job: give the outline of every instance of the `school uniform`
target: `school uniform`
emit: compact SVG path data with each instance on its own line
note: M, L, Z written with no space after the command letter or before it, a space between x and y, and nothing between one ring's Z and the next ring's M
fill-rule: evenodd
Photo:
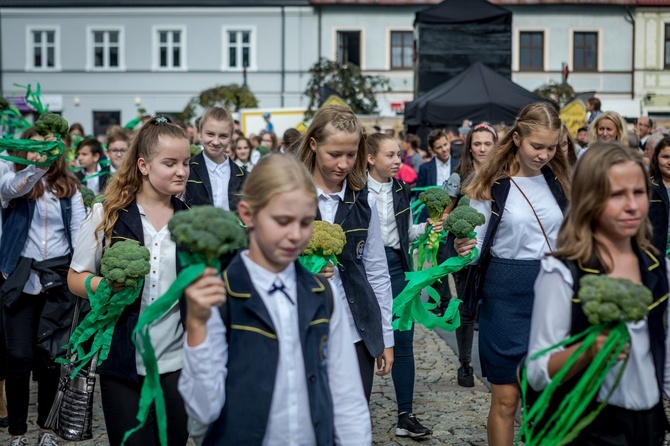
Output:
M108 357L97 369L100 379L102 402L110 444L119 445L126 431L136 425L136 416L142 382L146 372L141 356L135 349L131 336L142 311L167 291L177 275L181 267L177 259L177 247L170 237L167 225L157 231L145 215L143 209L134 201L120 212L112 233L111 244L128 239L135 240L150 250L151 271L145 278L140 297L125 309L115 326ZM168 436L170 445L182 445L186 443L188 435L186 428L187 417L177 387L179 373L183 366L181 346L184 332L185 304L183 300L171 307L167 314L153 324L149 329L157 360L158 371L165 395L168 418ZM82 227L76 249L70 266L74 271L98 273L103 251L103 232L95 232L103 217L103 204L96 203L89 217ZM126 444L145 446L154 444L153 416L149 416L147 426L129 438ZM189 208L180 200L173 196L171 201L175 212Z
M22 170L5 174L0 181L0 196L2 200L4 226L0 240L0 271L6 279L1 290L3 327L7 350L6 388L8 405L12 407L9 416L9 433L14 436L26 434L31 370L38 381L38 426L44 427L56 393L59 375L58 369L49 356L45 358L38 355L36 335L45 308L57 311L53 312L55 327L59 333L71 326L76 298L67 291L66 281L67 267L72 250L72 243L85 217L85 210L79 191L70 198L59 199L48 189L37 200L30 200L25 197L39 181L46 182L43 178L48 170L29 166Z
M641 250L635 243L634 250L638 259L642 283L651 290L655 303L647 318L638 322L626 324L631 338L628 362L617 387L611 391L622 365L621 360L610 370L595 398L587 410L593 409L612 391L608 404L593 422L578 437L572 445L663 445L664 432L668 426L661 398L670 395L670 366L666 358L670 340L665 334L665 322L668 317L667 295L670 272L663 256L656 256L649 251ZM590 325L583 312L581 303L571 301L579 293L579 281L585 274L604 274L604 270L599 263L582 265L578 262L548 257L542 260L541 269L535 284L536 301L533 311L529 351L530 356L587 329ZM537 392L549 385L548 361L558 349L549 352L535 360L527 361L528 382ZM556 395L565 395L573 388L582 372L560 386ZM551 402L555 405L560 404L560 397Z
M213 309L207 323L207 339L199 345L192 348L184 341L184 369L179 385L190 416L200 423L210 424L204 439L204 445L331 445L336 444L371 445L371 425L369 411L364 396L341 297L324 279L309 273L296 261L277 274L269 271L252 261L245 250L236 257L224 273L228 301L219 310Z
M110 176L110 166L106 166L104 167L98 164L96 173L101 175L94 177L90 177L84 169L75 172L75 175L80 182L80 183L84 185L93 191L95 195L100 194L104 192Z
M227 157L223 163L218 165L208 158L202 152L191 160L189 177L186 187L186 202L189 206L200 205L214 205L225 210L236 212L238 204L241 198L243 184L246 179L247 173L244 168L240 167Z
M338 257L339 264L335 270L331 282L345 302L344 306L350 325L352 339L356 346L364 389L369 401L374 373L374 361L386 349L394 346L393 330L391 326L392 302L392 294L385 253L382 240L378 213L372 211L376 205L375 199L369 196L367 189L355 192L348 187L346 179L340 191L331 195L317 187L318 204L317 219L339 224L346 234L346 243L342 253Z
M670 221L669 217L670 211L670 188L667 188L663 182L661 175L650 178L651 186L651 192L649 212L648 215L652 225L653 233L653 244L664 257L669 247L668 238Z
M374 197L379 218L381 231L391 283L394 298L400 294L407 284L405 277L405 272L412 271L409 256L409 243L424 233L426 229L426 224L413 225L410 204L411 191L407 185L395 179L385 183L381 183L368 175L368 181L367 186L370 196ZM398 413L413 413L412 407L415 376L415 369L413 347L413 325L410 330L404 331L394 330L394 362L392 368L392 377L396 393Z
M517 187L507 178L497 181L491 189L493 201L471 200L471 206L486 216L486 223L476 228L477 236L477 247L480 253L476 273L472 275L474 283L467 284L468 291L477 295L467 297L471 311L478 300L482 299L479 316L479 350L483 374L492 384L505 384L516 383L516 367L527 352L528 340L533 302L533 285L539 271L541 258L555 248L556 240L567 202L558 182L549 168L545 166L542 170L542 174L534 177L513 177L516 182L530 200L547 234L551 247L547 243L533 211Z
M243 168L248 172L251 172L252 168L253 170L254 164L250 161L249 161L245 163L238 159L236 159L234 163Z

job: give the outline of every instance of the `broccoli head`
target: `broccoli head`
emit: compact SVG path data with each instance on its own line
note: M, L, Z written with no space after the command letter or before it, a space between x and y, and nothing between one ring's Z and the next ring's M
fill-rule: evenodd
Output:
M466 238L472 233L477 226L482 226L485 222L485 216L475 209L467 205L460 206L459 205L450 213L445 223L445 228L457 238Z
M191 144L190 149L192 158L196 156L202 152L202 148L200 146L193 144Z
M582 308L590 323L595 324L606 324L620 322L632 322L640 320L647 316L649 311L649 305L654 301L650 290L643 285L636 284L627 279L615 278L605 275L596 275L590 274L581 278L580 283L579 299L582 303Z
M140 245L137 241L131 240L125 240L114 244L110 248L106 249L101 260L101 273L104 278L112 282L116 282L130 288L136 288L141 280L150 272L150 251L145 247Z
M222 255L244 247L246 243L246 234L235 214L213 206L196 206L189 210L176 213L167 224L172 240L193 252L204 255L208 265Z
M470 206L470 199L468 196L464 195L463 195L458 202L457 207L460 206Z
M38 134L42 136L46 136L50 134L63 136L68 134L68 127L69 129L68 121L58 114L48 112L41 115L35 123L35 128Z
M421 193L418 198L426 206L429 217L434 221L440 220L446 208L451 204L451 200L447 192L437 186L426 190Z
M340 255L346 243L346 239L345 234L341 226L337 224L332 224L326 221L315 221L312 235L308 245L302 253L304 255L318 255L326 257L333 255Z
M92 190L87 187L83 185L81 187L81 193L84 205L88 208L92 208L93 202L95 198L95 194Z

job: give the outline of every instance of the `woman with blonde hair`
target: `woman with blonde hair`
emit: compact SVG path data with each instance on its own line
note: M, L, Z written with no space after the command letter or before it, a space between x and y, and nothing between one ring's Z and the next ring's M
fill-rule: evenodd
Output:
M622 116L616 112L608 111L600 114L595 118L589 126L588 132L589 140L589 146L597 142L619 142L625 145L627 144L627 134L626 123Z
M479 346L483 374L492 383L492 396L487 428L489 444L495 446L512 446L514 434L514 418L521 394L516 380L516 369L527 350L533 299L533 285L540 266L540 259L554 249L559 227L567 204L566 195L569 188L569 168L563 151L559 148L562 124L556 110L546 102L527 105L519 114L513 127L470 178L463 192L471 198L471 205L486 216L486 223L476 229L476 240L456 239L454 246L459 255L467 255L476 246L480 251L477 269L469 277L466 286L466 301L471 307L481 298L480 317Z

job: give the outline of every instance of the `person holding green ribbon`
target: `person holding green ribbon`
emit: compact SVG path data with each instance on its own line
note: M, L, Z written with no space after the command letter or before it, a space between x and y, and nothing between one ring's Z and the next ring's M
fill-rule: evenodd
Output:
M540 267L540 259L553 250L564 210L567 206L566 192L569 188L569 168L564 154L559 148L561 124L559 115L551 105L543 102L527 105L517 117L514 126L471 178L464 190L465 194L471 198L471 206L484 215L486 223L476 229L477 239L457 238L454 243L457 253L462 256L470 253L471 248L476 246L479 250L478 267L465 288L471 293L464 298L465 303L482 300L480 311L479 349L483 375L492 383L491 407L489 412L487 430L489 444L493 446L511 446L514 438L514 418L520 399L520 390L516 377L516 369L527 351L533 300L533 285Z
M56 314L63 316L55 319L64 326L51 328L68 334L77 300L67 289L66 276L75 240L86 214L77 179L66 168L61 146L60 155L55 154L49 167L49 154L58 138L51 133L40 135L34 127L24 132L21 140L3 140L0 144L13 148L10 153L14 168L0 179L0 197L2 201L3 230L0 240L0 269L5 279L1 290L3 327L7 356L6 384L7 402L9 409L9 432L12 446L24 446L28 441L26 437L30 391L30 377L32 371L38 382L38 414L37 423L40 428L39 446L56 446L56 435L46 427L46 422L57 391L59 370L53 358L38 356L36 333L47 312L52 317Z
M542 260L539 274L535 283L535 305L533 310L527 369L528 384L537 391L546 388L584 341L570 342L571 337L583 332L591 326L578 299L581 278L593 274L605 274L614 278L622 278L648 287L654 299L647 317L636 322L625 323L631 342L617 357L618 361L608 372L588 410L593 411L599 403L606 405L590 423L588 414L581 415L578 421L587 425L574 440L563 443L577 446L602 445L659 446L663 444L667 422L662 397L670 395L670 364L667 360L670 339L666 335L665 322L668 318L668 295L670 271L665 257L658 254L651 242L651 229L648 218L650 186L642 156L619 143L595 143L577 163L571 187L570 206L559 232L556 251ZM585 371L606 343L609 333L603 331L583 354L578 356L554 394L559 400L550 402L547 417L555 414L562 399L586 376ZM559 412L558 424L573 411L567 409ZM540 426L532 426L536 433L546 424L543 418ZM584 394L581 390L576 399L581 400Z
M68 276L69 287L78 296L89 297L85 283L90 282L91 293L95 293L102 280L100 266L103 250L120 241L131 239L150 249L151 270L144 280L140 297L125 308L116 322L107 359L98 368L104 417L110 445L117 446L123 443L125 432L137 426L136 414L141 397L140 392L147 370L130 336L142 312L169 289L181 268L177 258L177 247L170 237L167 225L174 213L188 208L178 197L184 193L189 173L190 148L186 132L165 117L154 117L143 126L131 145L126 160L107 186L103 202L94 204L91 214L83 225ZM151 326L150 330L169 421L167 435L170 446L185 445L188 437L187 416L176 385L183 365L182 350L186 304L179 302ZM149 446L158 444L156 419L152 410L145 425L126 440L125 445Z

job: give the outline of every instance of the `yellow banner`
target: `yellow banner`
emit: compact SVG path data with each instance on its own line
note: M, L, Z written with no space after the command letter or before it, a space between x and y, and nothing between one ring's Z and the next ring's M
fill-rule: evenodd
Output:
M584 102L580 99L575 99L564 106L560 111L560 117L562 121L568 128L572 137L576 137L579 128L585 125L587 115Z

